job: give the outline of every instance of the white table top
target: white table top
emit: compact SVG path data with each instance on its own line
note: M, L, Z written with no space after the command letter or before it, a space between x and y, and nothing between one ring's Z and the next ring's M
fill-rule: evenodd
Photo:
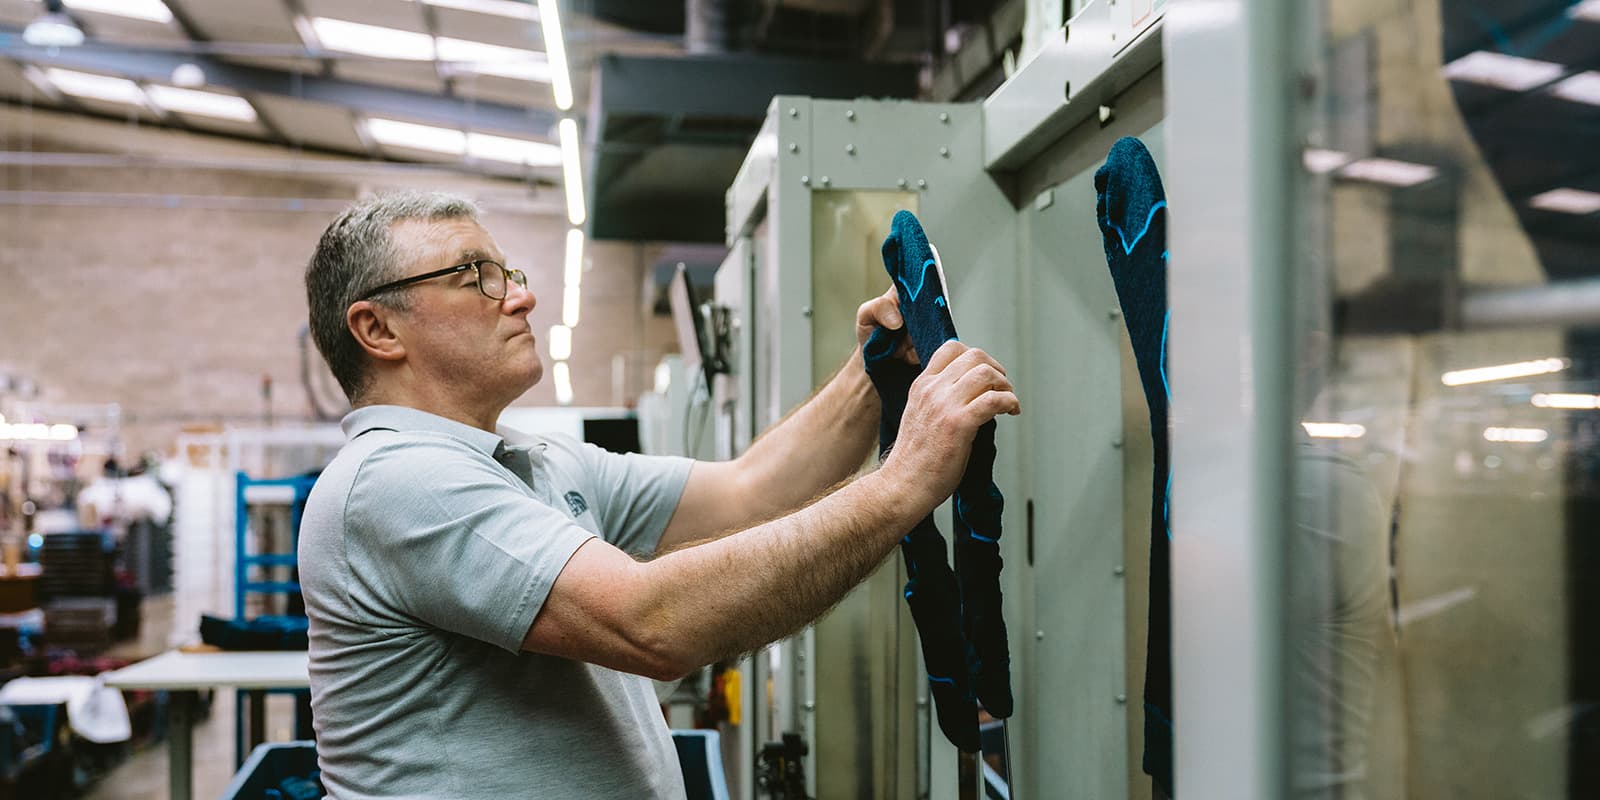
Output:
M189 653L169 651L155 657L105 674L105 685L121 689L171 690L195 690L226 687L249 689L309 688L308 655L304 652L235 652Z

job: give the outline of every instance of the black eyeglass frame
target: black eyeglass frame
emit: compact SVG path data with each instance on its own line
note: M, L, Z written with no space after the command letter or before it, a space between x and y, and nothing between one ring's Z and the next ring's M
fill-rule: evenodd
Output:
M525 289L528 283L524 271L511 268L491 259L480 259L383 284L360 295L354 302L368 300L382 293L424 281L472 270L475 276L475 282L481 294L492 300L503 301L509 291L509 283L514 282ZM505 276L507 283L499 297L490 294L483 285L483 274L479 266L484 264L491 264L499 268Z

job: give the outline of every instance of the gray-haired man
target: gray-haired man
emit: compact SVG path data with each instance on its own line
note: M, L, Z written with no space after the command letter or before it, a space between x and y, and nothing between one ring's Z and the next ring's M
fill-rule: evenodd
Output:
M344 212L324 233L305 273L314 339L355 408L342 424L351 441L325 470L309 500L301 530L300 569L310 626L312 698L324 782L332 798L682 797L684 790L674 751L646 677L670 678L783 638L815 619L877 566L907 530L954 490L976 427L996 415L1020 411L1003 369L983 352L952 342L936 354L913 389L895 451L879 470L829 491L856 471L874 443L879 408L858 353L812 398L730 463L611 454L561 437L527 436L495 427L500 412L543 374L527 318L537 302L483 226L470 200L412 192L363 202ZM900 326L893 290L857 311L858 343L877 325Z

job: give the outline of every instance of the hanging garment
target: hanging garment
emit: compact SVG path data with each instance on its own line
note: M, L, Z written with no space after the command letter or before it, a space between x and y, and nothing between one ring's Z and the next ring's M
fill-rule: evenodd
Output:
M978 751L976 700L995 718L1009 718L1014 707L1009 682L1009 659L999 583L1002 562L998 550L1004 497L992 481L995 422L981 426L975 438L968 465L955 493L955 571L946 562L945 543L929 515L902 540L901 550L908 574L905 595L920 636L939 723L947 738L964 752ZM894 358L894 353L907 334L924 365L942 344L957 337L934 253L915 216L903 210L893 218L891 231L882 248L884 263L897 288L904 329L897 331L876 329L863 349L866 369L881 397L880 458L894 445L910 385L922 369Z
M1173 797L1173 718L1171 680L1170 522L1169 515L1171 484L1168 433L1169 390L1166 366L1166 341L1169 318L1166 297L1167 244L1166 239L1167 204L1159 174L1147 148L1136 138L1124 137L1114 144L1104 165L1096 172L1097 214L1108 264L1130 338L1150 416L1154 458L1151 509L1148 639L1144 697L1145 729L1143 768L1168 797Z

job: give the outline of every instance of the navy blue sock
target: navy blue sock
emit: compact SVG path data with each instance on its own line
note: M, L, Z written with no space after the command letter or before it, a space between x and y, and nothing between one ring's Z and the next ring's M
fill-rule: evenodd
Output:
M901 552L909 576L903 592L919 635L936 717L947 739L964 752L977 752L980 747L976 706L970 684L968 647L962 637L958 583L947 562L944 541L929 514L902 539ZM895 442L910 387L919 369L893 356L905 336L904 329L897 331L877 328L863 348L864 366L881 398L880 437L880 458L885 457Z
M1150 544L1150 595L1145 692L1145 749L1142 767L1169 798L1173 796L1173 716L1171 678L1170 522L1169 515L1171 480L1168 438L1168 410L1170 399L1166 366L1166 337L1169 318L1166 297L1167 242L1166 237L1167 208L1161 180L1151 155L1139 140L1126 136L1114 144L1103 167L1096 172L1097 216L1109 268L1126 323L1150 415L1154 455Z
M959 583L962 629L974 693L987 711L996 718L1006 718L1014 711L1009 682L1009 654L998 579L1002 564L998 548L1004 497L992 481L995 424L992 420L978 429L966 470L955 494L955 571ZM892 219L890 234L881 248L885 267L898 289L899 309L921 362L927 364L941 345L957 336L931 245L914 214L901 210Z

